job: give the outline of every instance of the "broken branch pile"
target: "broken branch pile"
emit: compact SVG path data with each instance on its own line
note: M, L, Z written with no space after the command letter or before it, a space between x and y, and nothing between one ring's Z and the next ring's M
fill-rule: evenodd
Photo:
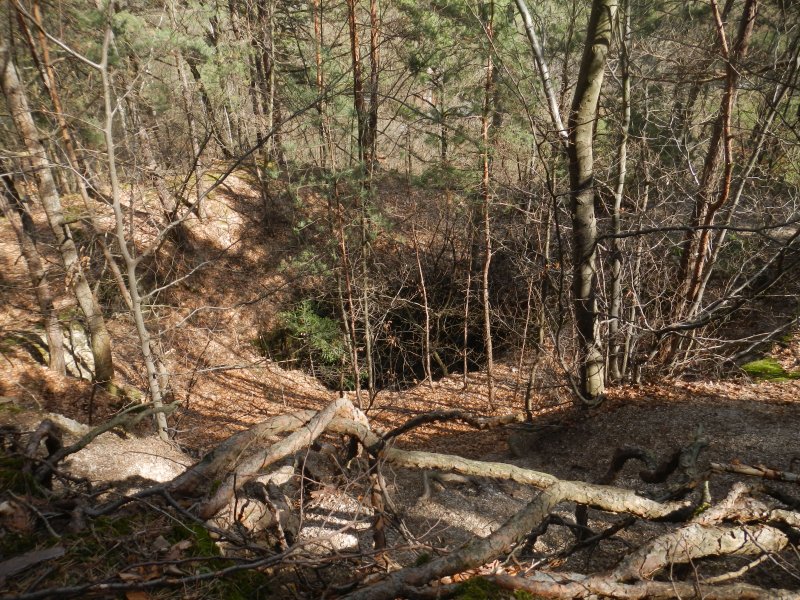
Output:
M4 492L0 512L4 531L23 516L43 522L49 533L90 531L94 520L136 512L165 514L211 544L213 558L187 557L179 554L187 548L164 541L167 557L117 569L118 573L61 586L43 586L48 574L14 585L16 600L197 585L253 570L279 585L296 576L309 595L369 600L415 597L443 598L460 592L454 581L479 576L506 590L523 590L543 598L800 598L799 589L773 589L739 581L752 568L769 559L790 572L788 579L800 580L782 556L800 541L800 515L791 505L766 497L761 487L736 483L722 502L710 504L704 483L717 470L769 477L767 469L700 467L696 458L706 442L698 441L660 465L645 451L627 448L617 451L608 473L597 483L563 480L549 474L508 464L398 448L394 443L401 434L426 423L459 420L481 429L519 421L517 415L485 420L459 411L423 415L384 435L372 428L366 415L343 398L318 411L300 411L275 417L230 437L178 477L122 497L107 489L101 494L59 470L58 462L65 454L55 424L45 424L22 445L10 444L6 455L22 454L29 493ZM476 537L458 549L434 547L404 521L404 507L397 507L383 474L387 468L452 473L484 480L513 482L539 490L530 501L486 537ZM556 560L539 560L536 567L523 568L517 559L551 524L566 525L577 532L578 542L561 556L610 540L639 520L671 524L667 532L658 534L620 558L613 568L594 573L560 571ZM355 515L337 534L357 540L348 550L322 545L303 528L311 505L336 496ZM660 496L649 497L611 484L627 460L641 460L646 466L642 478L662 482L674 471L682 472L682 481ZM628 515L627 519L596 535L587 525L586 509ZM702 575L702 561L748 557L749 563L715 576ZM321 588L298 572L345 564ZM0 576L17 582L19 566L13 559L0 563ZM576 524L557 516L555 510L565 505L579 508ZM32 561L29 572L65 555L60 551ZM689 578L678 575L678 565L692 565ZM423 548L426 561L408 559ZM38 457L40 442L47 446L47 457ZM340 446L322 438L350 439ZM374 542L370 550L364 543L369 532ZM781 481L793 482L792 474L782 474Z

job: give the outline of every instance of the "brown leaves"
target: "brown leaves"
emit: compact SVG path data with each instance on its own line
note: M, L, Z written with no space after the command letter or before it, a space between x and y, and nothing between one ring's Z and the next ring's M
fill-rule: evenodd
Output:
M140 565L130 570L118 573L118 577L124 582L133 583L151 581L167 576L182 576L187 575L174 562L179 561L185 557L185 552L192 547L193 543L190 539L181 540L171 545L163 536L158 536L151 545L151 551L156 555L163 555L162 559L146 564ZM143 596L140 598L147 598L150 596Z
M31 511L22 504L13 500L0 502L0 527L4 528L15 533L29 533L33 531L35 522L35 518Z

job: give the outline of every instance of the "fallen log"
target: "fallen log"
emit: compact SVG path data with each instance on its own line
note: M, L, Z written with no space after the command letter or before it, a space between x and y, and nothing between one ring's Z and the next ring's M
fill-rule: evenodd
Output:
M719 463L713 462L709 464L712 471L719 472L726 472L778 481L800 483L800 474L773 469L762 465L757 465L753 466L735 462L729 463Z
M524 590L536 596L547 598L567 599L605 597L627 600L657 600L699 598L706 600L798 600L800 596L797 592L779 589L766 589L749 584L739 583L716 586L696 582L662 581L641 581L633 583L621 583L608 576L590 576L574 573L538 573L523 577L502 574L490 575L487 579L508 590Z

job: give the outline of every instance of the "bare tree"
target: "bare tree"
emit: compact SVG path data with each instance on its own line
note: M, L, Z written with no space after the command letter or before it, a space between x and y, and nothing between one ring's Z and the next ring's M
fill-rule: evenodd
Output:
M492 314L489 276L493 254L491 224L492 192L492 142L493 132L490 131L494 125L492 116L495 82L495 69L493 56L494 28L494 0L489 0L488 3L482 3L484 26L487 38L487 52L483 104L481 118L482 167L481 184L483 239L483 258L481 288L482 292L483 317L487 374L488 403L490 407L494 406L495 399L494 370L494 355L492 335Z
M36 246L36 233L29 207L20 195L10 172L0 175L0 209L11 225L17 238L22 255L25 259L39 308L45 321L45 329L49 354L48 365L51 370L62 375L66 372L62 329L53 301L53 295L49 282L49 271Z
M2 71L0 82L20 138L28 153L28 159L47 218L56 240L61 258L66 269L69 284L87 321L95 365L95 380L102 385L111 385L114 373L111 342L100 307L88 283L82 262L70 228L64 217L61 201L50 166L50 162L42 144L14 63L6 42L0 43L0 67Z

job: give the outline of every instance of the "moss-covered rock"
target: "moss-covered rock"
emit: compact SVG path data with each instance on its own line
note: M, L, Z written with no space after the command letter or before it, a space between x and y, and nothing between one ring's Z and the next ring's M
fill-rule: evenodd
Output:
M796 379L800 379L800 372L796 371L787 371L773 358L768 357L744 364L741 368L747 374L754 379L774 382L787 381Z

